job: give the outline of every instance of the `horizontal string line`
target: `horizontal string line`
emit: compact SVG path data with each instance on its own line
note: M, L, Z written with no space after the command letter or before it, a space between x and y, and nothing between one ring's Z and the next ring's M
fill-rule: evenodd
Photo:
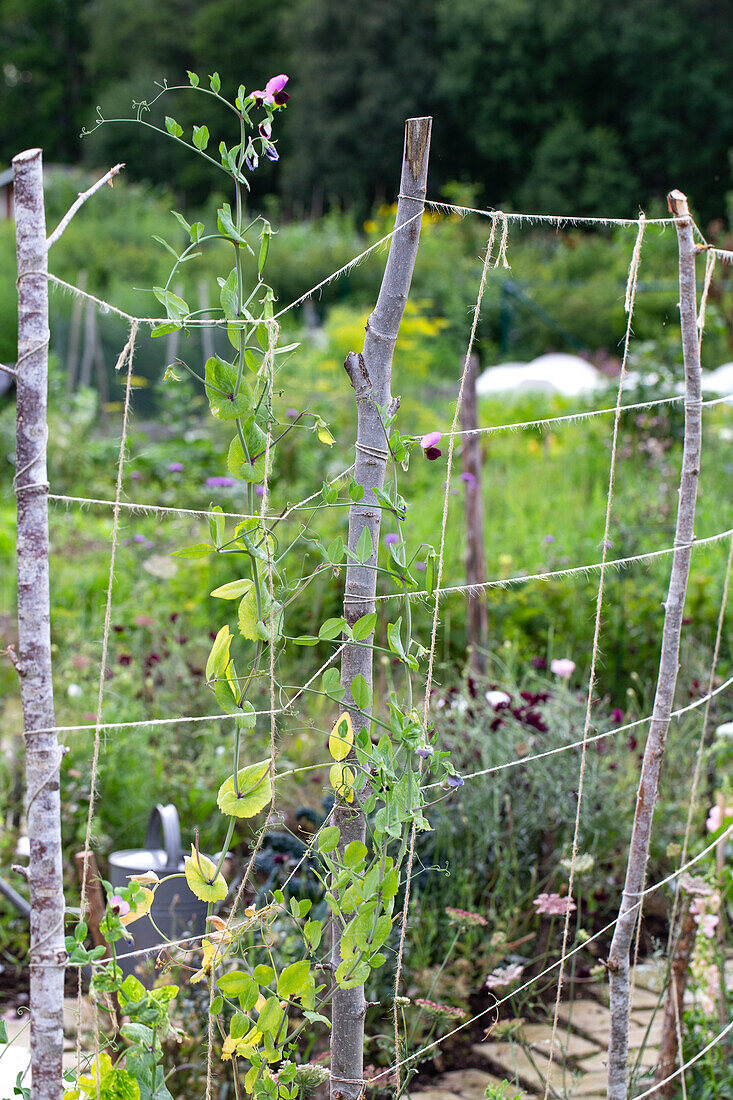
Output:
M446 587L439 590L440 596L462 593L471 593L478 594L492 588L501 588L516 584L569 577L583 574L603 568L613 567L617 568L634 563L653 559L674 553L683 546L693 548L712 544L733 535L733 527L714 535L698 539L689 544L683 544L619 559L609 559L605 561L566 569L493 580L467 585ZM434 597L436 593L429 593L425 590L411 592L399 592L375 595L373 599L380 601L406 597L421 599Z

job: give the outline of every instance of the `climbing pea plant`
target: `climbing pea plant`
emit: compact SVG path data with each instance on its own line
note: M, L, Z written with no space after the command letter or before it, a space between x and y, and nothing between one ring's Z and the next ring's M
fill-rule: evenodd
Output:
M189 73L189 91L224 103L236 119L237 141L218 144L219 160L210 154L211 134L205 122L194 125L189 136L171 115L155 124L150 111L162 96L184 88L163 84L153 101L134 103L134 120L187 147L228 175L234 203L222 202L214 228L174 215L189 241L181 251L159 238L174 258L167 283L152 290L167 317L152 330L158 338L205 322L225 329L231 349L229 356L213 355L202 365L179 359L166 367L165 380L175 382L185 370L203 386L212 417L232 428L225 458L228 474L243 485L251 515L235 523L212 503L207 540L174 551L179 558L196 559L215 555L231 563L231 578L211 591L213 641L206 665L206 683L224 714L231 718L231 766L218 791L217 804L223 816L221 855L210 859L193 844L180 876L207 907L208 931L194 951L198 964L189 981L208 984L211 1027L219 1036L222 1061L232 1063L234 1091L272 1100L292 1100L313 1081L315 1067L302 1065L302 1051L312 1046L312 1030L331 1028L336 992L363 986L374 970L387 965L411 832L429 830L428 809L462 783L413 698L413 682L427 651L413 635L410 596L418 587L416 565L422 566L429 595L436 581L436 554L430 545L409 546L408 505L397 482L416 451L429 460L438 456L436 432L422 439L400 433L395 424L398 402L381 407L370 397L380 425L389 474L382 488L366 487L351 475L324 484L314 507L288 544L281 540L283 516L268 515L268 485L282 439L296 426L310 430L313 444L332 447L335 441L321 415L307 410L281 421L276 400L286 391L285 364L298 345L282 345L274 310L275 294L264 278L273 231L266 218L246 211L250 177L262 157L278 160L274 128L288 98L284 73L250 94L241 85L232 103L223 96L216 72L205 87L196 73ZM277 769L279 751L274 708L266 714L273 746L269 758L252 761L247 747L260 719L251 697L265 675L283 712L289 703L277 672L286 646L332 645L334 662L342 645L384 652L404 668L404 694L393 693L382 707L375 707L370 681L360 672L343 687L335 663L297 689L324 698L334 711L328 742L331 812L309 840L306 853L323 905L278 888L227 920L214 911L230 894L222 868L238 822L273 810L278 781L293 772ZM76 1084L77 1097L93 1094L162 1100L170 1096L160 1063L160 1039L174 1028L176 986L148 990L134 977L123 978L114 950L132 922L149 912L161 881L152 870L116 892L109 886L104 932L113 952L104 964L85 947L86 925L80 920L67 942L74 964L95 963L92 994L102 1006L116 1005L129 1020L120 1030L125 1053L113 1066L106 1051ZM385 624L386 647L376 644L377 612L327 618L311 636L287 634L290 607L317 580L339 584L343 570L355 565L376 571L392 585L402 612ZM231 267L219 277L219 306L214 311L195 311L170 287L177 272L213 241L231 247ZM396 524L382 557L368 526L350 546L339 536L326 546L314 530L313 518L324 508L368 506ZM274 954L271 929L284 924L297 947L286 962ZM345 813L363 818L365 839L346 840L338 823ZM306 551L321 558L310 574L305 572Z

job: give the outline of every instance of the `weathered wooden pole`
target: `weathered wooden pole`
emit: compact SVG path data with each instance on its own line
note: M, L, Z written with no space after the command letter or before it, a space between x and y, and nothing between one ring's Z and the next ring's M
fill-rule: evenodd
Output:
M483 516L483 502L481 490L481 445L478 433L465 436L461 451L465 497L466 533L466 584L473 585L484 583L487 579ZM470 669L478 675L485 674L486 668L484 649L487 643L488 631L488 615L484 594L470 591L467 596L466 621L466 638ZM479 368L479 357L472 352L468 363L460 415L462 430L476 433L478 426L478 407L476 385Z
M697 251L686 197L678 190L668 195L669 211L679 219L676 223L678 241L681 333L685 376L685 431L676 528L668 594L666 598L658 679L651 721L642 766L621 905L608 960L611 1012L607 1100L626 1100L628 1085L628 1053L630 948L644 885L654 809L677 681L682 622L694 535L694 524L702 439L702 403L700 347L698 331L695 262Z
M59 770L62 752L56 737L51 667L46 448L47 442L47 378L49 334L46 236L41 149L30 149L13 158L18 282L17 426L15 491L17 496L17 561L19 642L18 663L25 741L28 833L30 844L29 876L31 907L30 952L30 999L32 1100L60 1100L62 1091L63 1000L66 954L64 946L64 906L60 817Z
M388 455L384 428L378 407L394 411L395 405L391 393L391 372L394 349L412 278L419 240L426 187L432 119L419 117L406 122L401 181L395 228L411 223L393 236L376 307L368 320L362 353L350 352L344 365L355 392L358 418L354 479L366 489L363 499L350 507L348 545L353 553L365 527L371 534L373 552L366 565L348 564L345 581L344 616L350 625L365 614L374 613L381 511L371 490L383 488ZM365 1002L363 985L352 989L334 991L332 1011L331 1056L331 1100L356 1100L362 1093ZM370 715L356 708L350 690L354 678L360 673L371 688L373 673L372 634L366 644L346 645L342 656L341 683L347 692L345 705L350 707L355 734L370 721ZM365 839L365 819L360 807L343 804L335 807L332 821L340 830L340 853L352 841ZM334 972L340 961L340 925L333 921L332 962Z

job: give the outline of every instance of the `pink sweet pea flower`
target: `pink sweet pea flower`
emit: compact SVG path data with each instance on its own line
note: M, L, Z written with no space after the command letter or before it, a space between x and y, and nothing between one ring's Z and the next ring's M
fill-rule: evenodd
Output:
M420 441L420 445L423 450L433 447L441 440L441 432L434 431L423 436Z
M284 74L279 74L268 81L264 91L258 90L251 92L249 98L254 100L257 106L262 104L273 105L282 105L287 102L290 95L283 90L288 81L288 76Z

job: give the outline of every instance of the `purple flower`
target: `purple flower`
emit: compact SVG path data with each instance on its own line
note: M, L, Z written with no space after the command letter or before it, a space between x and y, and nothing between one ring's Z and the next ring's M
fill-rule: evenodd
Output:
M145 549L150 549L154 548L154 542L150 540L145 540L144 545Z
M256 485L255 490L255 494L261 498L264 494L264 487L261 485Z
M250 144L245 155L245 165L249 171L253 171L257 168L259 160L258 156Z
M467 471L460 474L459 480L464 482L472 487L476 486L476 478L473 473Z
M264 91L260 90L253 91L248 98L253 99L258 106L264 103L270 105L274 104L279 105L283 105L289 98L289 94L283 90L289 79L287 75L283 74L279 74L268 81Z
M446 783L448 787L455 789L463 786L464 782L463 778L457 775L449 775L446 779Z
M421 746L415 750L416 754L423 759L430 759L434 754L434 748L431 746Z
M609 550L613 548L614 544L611 539L604 540L602 545L604 549Z
M235 481L233 478L224 476L214 476L206 479L206 487L213 488L217 487L228 488L235 486Z
M442 453L440 449L436 447L431 446L424 449L424 453L426 458L431 461L434 461L440 457Z
M624 718L624 711L619 708L614 708L611 713L611 721L613 725L617 725L622 723Z
M169 472L173 473L182 472L184 468L183 464L179 462L174 462L169 464L167 468Z
M544 538L544 542L548 544L552 544L555 540L555 536L551 534L547 534Z
M388 533L385 537L385 544L389 546L399 542L399 536L395 533Z
M268 142L263 142L263 150L266 157L273 162L277 162L279 159L279 155L274 145Z
M286 416L291 419L296 418L299 414L297 409L293 408L289 408L286 412Z
M424 563L419 561L415 565L416 570L421 571L425 571L425 565Z
M110 907L117 916L126 916L130 911L130 904L119 895L114 895L110 896L108 903Z
M424 450L435 447L442 437L440 432L434 431L423 436L420 441L420 445Z
M135 534L133 537L133 541L136 543L141 544L146 542L146 537L141 534Z
M271 137L272 129L271 125L269 121L264 121L260 123L258 128L260 136L268 140Z
M133 470L130 474L131 481L132 480L139 480L142 476L142 475L139 471Z

